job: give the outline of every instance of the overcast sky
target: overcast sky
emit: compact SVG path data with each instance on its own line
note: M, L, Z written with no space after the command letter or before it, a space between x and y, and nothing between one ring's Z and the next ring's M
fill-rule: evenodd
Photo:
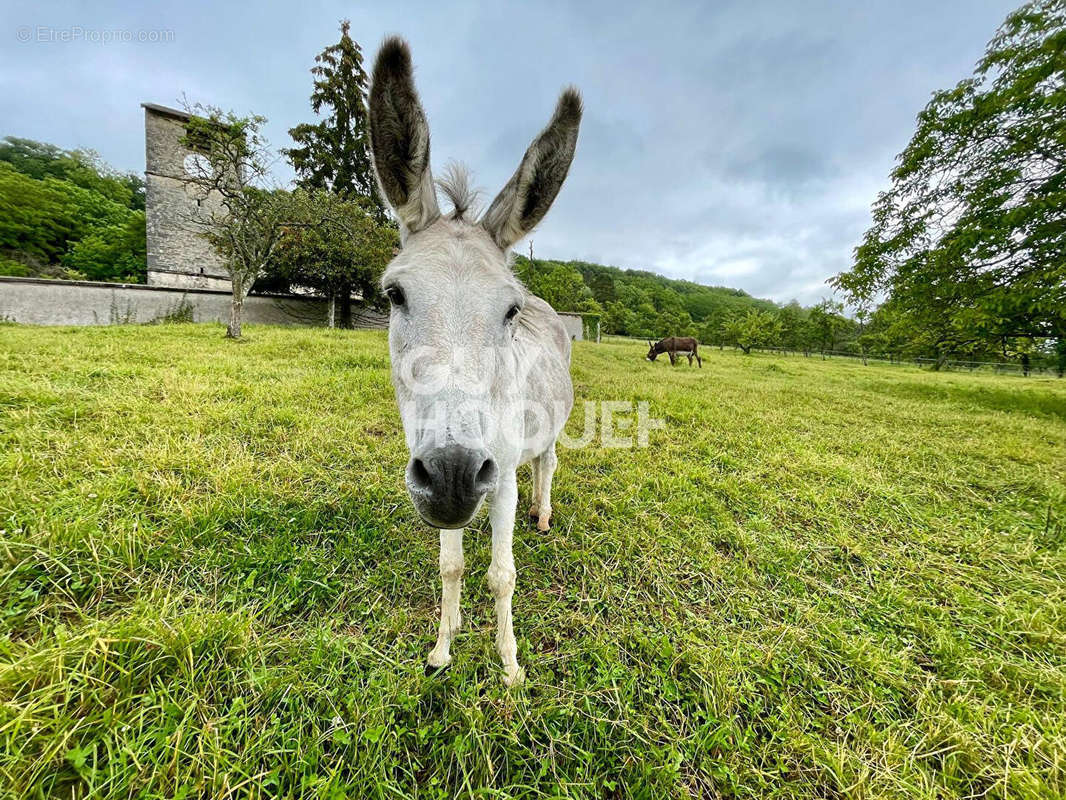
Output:
M811 303L831 293L824 280L849 265L851 252L869 221L869 209L931 92L968 76L992 34L1017 0L882 0L592 3L432 2L273 2L244 11L231 3L172 2L0 3L0 134L44 140L67 148L90 147L119 169L144 172L143 101L178 106L182 97L268 118L271 144L287 146L287 129L309 118L310 69L315 54L338 38L338 20L348 16L369 65L384 34L401 33L411 42L418 84L432 129L433 162L438 172L450 158L467 162L490 199L513 171L530 140L548 119L560 88L572 82L582 90L586 108L575 163L555 207L532 237L537 257L586 260L744 289L755 296ZM163 41L103 41L112 30Z

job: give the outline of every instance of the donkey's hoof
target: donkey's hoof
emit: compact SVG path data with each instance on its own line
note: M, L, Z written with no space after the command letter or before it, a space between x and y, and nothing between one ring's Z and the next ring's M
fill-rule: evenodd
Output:
M424 675L427 677L435 677L444 673L450 665L450 660L449 662L438 666L428 663L424 666Z
M531 520L537 520L539 517L539 506L535 505L529 509L528 515Z
M430 676L438 674L444 671L451 663L452 659L450 654L439 654L436 650L432 650L428 656L425 668L425 675Z
M550 529L550 516L548 517L539 518L537 522L537 527L538 531L543 532L548 532Z
M516 665L512 668L507 668L502 678L504 685L508 687L515 687L521 685L525 679L525 670L521 667Z

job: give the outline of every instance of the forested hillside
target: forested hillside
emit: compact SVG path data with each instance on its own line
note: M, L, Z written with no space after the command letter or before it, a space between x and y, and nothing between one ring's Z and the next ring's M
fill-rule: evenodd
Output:
M65 151L54 145L7 136L0 144L0 275L134 282L144 282L146 271L146 251L143 179L131 173L119 173L102 162L94 152L82 150Z
M783 307L769 300L755 298L740 289L707 286L639 270L630 270L578 261L564 262L537 259L532 263L524 256L515 256L514 271L532 292L545 299L558 310L597 314L604 333L652 339L668 336L697 336L704 344L736 346L746 352L758 346L806 351L859 350L860 324L844 315L842 305L826 300L811 309L793 301Z

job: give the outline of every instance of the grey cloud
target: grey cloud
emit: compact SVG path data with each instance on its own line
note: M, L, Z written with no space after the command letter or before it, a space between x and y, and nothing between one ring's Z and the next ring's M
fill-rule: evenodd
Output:
M902 0L890 4L748 0L636 3L503 2L354 4L328 1L296 7L278 0L247 8L197 0L82 4L72 1L8 6L0 50L0 132L95 149L118 168L143 170L142 100L174 104L180 96L268 116L271 142L284 147L288 128L309 118L310 67L318 50L336 39L338 21L347 16L369 62L384 35L399 32L410 39L416 63L416 76L432 127L435 167L452 157L469 163L490 198L509 177L531 139L545 125L561 87L574 82L584 93L586 116L569 182L533 238L539 256L596 261L741 288L757 296L813 302L830 293L824 279L845 268L869 218L869 207L913 129L915 117L932 92L969 75L987 40L1017 0ZM155 45L21 44L15 38L21 25L173 30L173 42Z

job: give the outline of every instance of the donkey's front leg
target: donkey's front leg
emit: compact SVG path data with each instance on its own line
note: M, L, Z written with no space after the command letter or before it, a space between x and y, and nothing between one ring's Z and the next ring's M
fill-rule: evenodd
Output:
M451 662L450 645L460 625L461 618L459 606L462 576L464 567L463 545L462 541L463 529L440 529L440 547L439 566L442 584L441 617L436 645L427 657L427 672L445 667Z
M517 661L517 647L513 632L512 613L512 598L515 586L516 572L513 561L512 540L517 501L517 482L515 472L509 471L501 474L492 504L490 516L492 531L492 556L487 575L487 582L494 596L497 621L496 645L505 670L503 680L508 687L522 682L524 674Z

